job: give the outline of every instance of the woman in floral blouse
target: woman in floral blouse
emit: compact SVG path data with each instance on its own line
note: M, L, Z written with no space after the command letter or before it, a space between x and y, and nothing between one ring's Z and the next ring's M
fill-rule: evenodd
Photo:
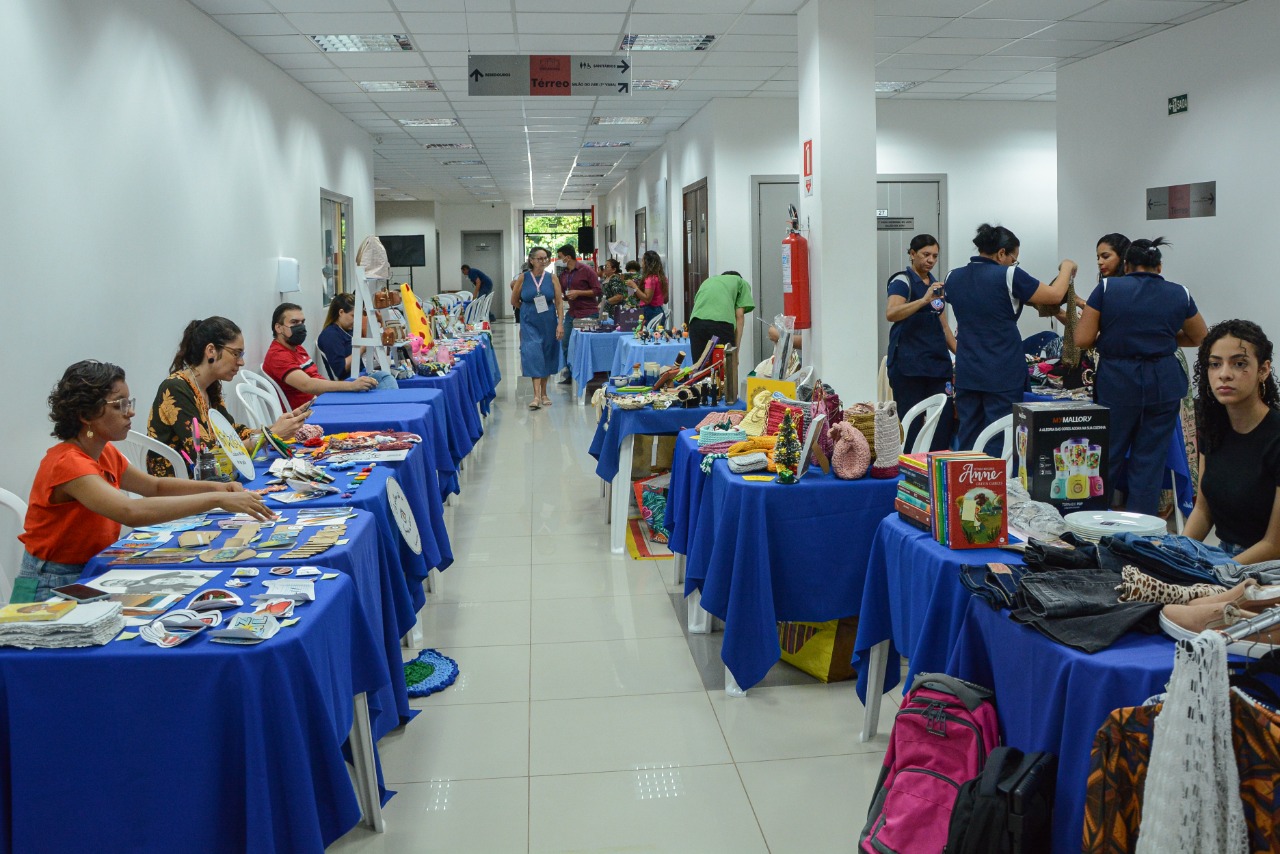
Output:
M635 299L630 294L622 273L619 263L616 259L610 258L603 261L601 284L603 295L603 307L610 317L616 318L617 310L635 307Z
M198 420L203 445L212 448L223 471L230 474L231 467L214 440L208 417L209 410L214 409L230 422L243 439L251 439L251 428L234 423L225 406L222 387L224 382L230 382L244 363L244 340L239 326L224 317L213 316L202 320L193 320L186 328L169 376L160 385L148 415L147 432L149 436L195 459L192 420ZM308 416L309 403L281 416L269 429L280 438L292 438ZM175 473L169 461L150 452L147 456L147 471L159 477L174 477Z

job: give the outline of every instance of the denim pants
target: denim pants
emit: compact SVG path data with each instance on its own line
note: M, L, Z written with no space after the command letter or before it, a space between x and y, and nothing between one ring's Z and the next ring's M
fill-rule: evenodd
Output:
M1090 653L1109 647L1124 634L1135 628L1154 633L1158 631L1158 614L1162 606L1157 603L1119 603L1116 588L1121 579L1119 574L1105 569L1087 569L1029 573L1023 577L1017 596L1018 608L1011 613L1011 619L1031 626L1056 642Z
M962 565L960 569L960 581L974 595L983 599L995 610L1016 607L1016 593L1021 580L1026 571L1026 567L1013 564L980 564L976 565Z
M1232 583L1228 579L1235 574L1235 561L1223 550L1182 535L1143 536L1127 533L1102 538L1098 547L1099 566L1117 573L1127 564L1133 564L1160 580L1175 584L1189 584L1199 582L1215 584ZM1225 567L1227 572L1216 571L1215 567Z
M85 565L63 564L39 559L24 550L20 568L15 580L13 592L10 599L10 603L41 602L53 596L52 589L75 582L83 573Z
M398 389L398 383L394 376L387 372L379 370L371 371L369 375L378 381L377 389L381 390L386 389Z

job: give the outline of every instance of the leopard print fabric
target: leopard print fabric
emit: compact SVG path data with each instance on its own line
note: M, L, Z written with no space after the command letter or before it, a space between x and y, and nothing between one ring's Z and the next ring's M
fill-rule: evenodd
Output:
M1200 583L1188 586L1166 583L1144 573L1134 566L1123 566L1122 571L1122 583L1116 587L1120 602L1136 602L1170 604L1186 604L1197 598L1215 595L1222 592L1224 588L1206 583Z

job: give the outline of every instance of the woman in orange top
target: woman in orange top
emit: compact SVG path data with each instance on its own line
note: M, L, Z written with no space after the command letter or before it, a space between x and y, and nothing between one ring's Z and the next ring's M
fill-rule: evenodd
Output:
M247 513L262 521L273 516L257 494L246 492L238 483L215 483L154 477L131 465L111 443L127 438L136 401L130 397L123 368L89 359L70 366L48 397L54 437L62 440L47 452L37 472L30 495L24 533L19 538L26 549L10 601L17 603L48 599L51 589L77 580L87 560L119 538L121 525L137 527L216 510ZM123 489L144 497L135 499L121 493Z

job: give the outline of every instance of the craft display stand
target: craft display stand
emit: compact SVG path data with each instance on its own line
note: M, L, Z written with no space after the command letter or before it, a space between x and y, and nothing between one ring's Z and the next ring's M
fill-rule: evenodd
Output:
M380 310L374 307L373 293L388 280L372 278L357 277L358 284L355 290L354 310L356 323L353 329L352 348L352 363L353 375L358 372L365 350L369 350L378 367L383 371L390 373L392 360L389 347L383 346L382 341L383 326ZM368 335L363 334L362 318L366 318L368 325Z

